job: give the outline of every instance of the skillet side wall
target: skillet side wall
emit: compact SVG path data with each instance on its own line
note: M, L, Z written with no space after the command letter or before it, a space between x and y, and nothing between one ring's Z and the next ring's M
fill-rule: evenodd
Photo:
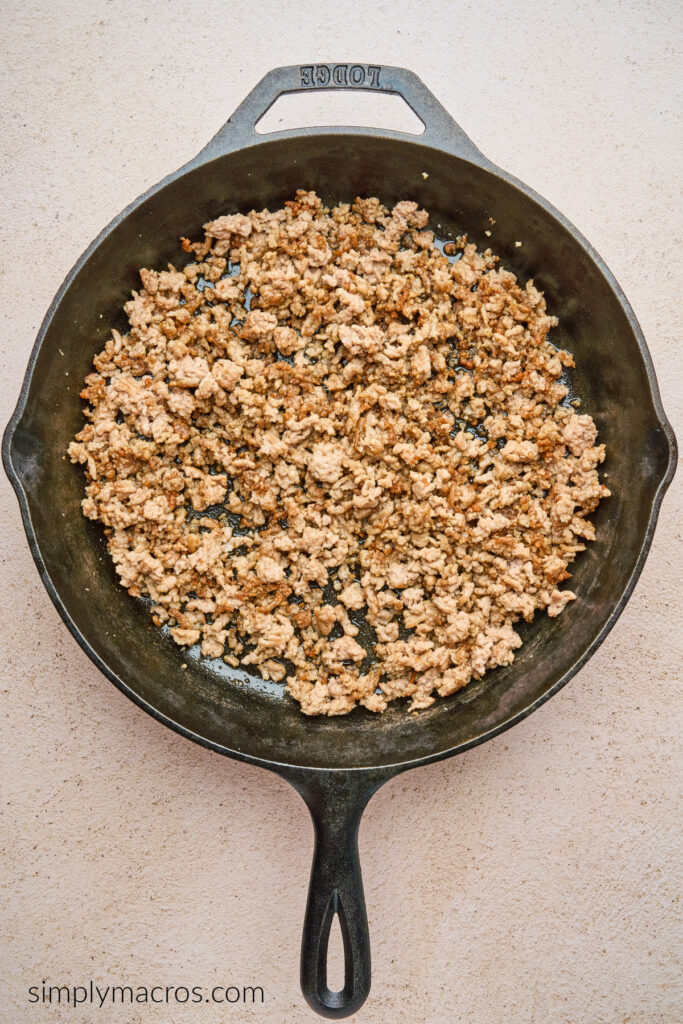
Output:
M352 135L318 135L267 142L217 159L177 176L113 227L77 273L51 317L36 362L25 409L14 437L10 456L25 489L40 556L70 618L103 664L145 703L203 741L246 756L310 767L364 767L424 758L475 740L525 711L568 673L601 631L628 586L646 540L652 506L668 461L668 448L654 405L644 362L632 327L618 298L591 256L570 232L524 192L482 167L416 143ZM200 237L202 223L227 211L280 206L298 188L314 188L326 201L348 201L358 194L377 195L387 204L410 197L428 208L438 235L467 233L480 247L490 246L523 281L530 276L546 294L548 309L562 321L550 339L574 352L578 366L571 381L608 447L607 482L613 494L594 515L599 539L578 559L570 586L581 596L555 621L542 614L522 630L526 641L512 666L499 670L414 718L394 705L380 719L361 710L341 719L306 719L280 689L226 666L194 662L154 628L146 613L118 586L100 528L82 518L83 472L61 456L82 422L79 386L113 326L125 327L120 307L139 283L138 268L185 262L178 236Z

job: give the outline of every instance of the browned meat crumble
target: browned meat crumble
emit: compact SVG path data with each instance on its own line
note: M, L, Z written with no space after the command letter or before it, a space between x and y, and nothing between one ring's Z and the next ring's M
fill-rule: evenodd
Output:
M154 623L168 625L176 644L200 645L203 656L256 667L264 678L283 681L306 714L342 715L358 704L380 713L394 698L410 696L412 709L425 708L496 666L509 664L521 642L512 625L542 608L555 617L575 595L557 587L595 529L586 517L607 494L596 468L605 456L592 419L569 408L561 375L574 359L546 339L555 321L531 280L523 288L489 250L482 253L464 237L437 249L426 212L407 200L388 211L373 197L327 209L314 193L300 192L283 209L222 216L207 225L205 241L182 244L193 260L182 270L141 270L142 287L125 306L131 329L123 336L114 330L83 390L88 422L68 449L71 459L84 465L88 483L82 512L103 523L121 584L133 595L152 598ZM365 647L357 641L361 616L370 627Z

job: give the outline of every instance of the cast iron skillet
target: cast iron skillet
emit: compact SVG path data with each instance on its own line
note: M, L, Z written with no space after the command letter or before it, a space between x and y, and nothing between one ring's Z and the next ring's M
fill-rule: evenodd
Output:
M291 782L306 801L315 825L316 843L302 943L301 986L311 1007L328 1018L349 1015L361 1006L370 988L370 949L357 847L358 824L369 797L389 778L407 769L456 754L490 738L524 718L557 692L585 663L613 626L633 589L649 549L661 500L674 471L675 439L663 412L650 359L639 324L612 274L578 231L531 189L489 163L415 75L403 69L362 65L283 67L267 74L201 154L136 200L99 235L70 272L47 313L31 356L18 405L3 438L3 463L18 496L28 540L45 587L76 641L116 686L156 719L210 749L273 770ZM598 539L576 562L572 585L581 597L554 620L540 614L525 631L525 643L513 663L414 717L394 705L381 717L359 709L340 719L306 719L281 687L223 663L193 659L187 672L180 669L189 657L153 626L147 614L118 584L99 527L82 517L83 473L61 457L81 422L80 384L113 325L121 326L121 306L138 282L137 269L180 261L179 236L200 237L202 224L225 212L278 207L299 188L315 189L325 200L350 200L357 195L378 195L386 205L411 197L427 208L442 237L465 232L482 247L494 218L492 244L503 263L544 290L550 311L561 318L553 340L575 353L577 366L572 382L607 446L606 475L612 495L594 515ZM281 94L317 88L371 88L400 95L426 124L423 136L366 128L299 129L260 137L253 125ZM326 965L329 930L335 913L339 915L345 954L345 987L338 993L328 989Z

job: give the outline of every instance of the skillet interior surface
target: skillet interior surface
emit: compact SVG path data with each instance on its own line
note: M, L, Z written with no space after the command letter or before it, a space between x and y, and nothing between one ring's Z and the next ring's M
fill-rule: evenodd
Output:
M272 140L216 158L175 177L106 232L48 315L28 386L27 399L5 454L25 494L24 514L33 527L32 547L54 601L76 637L109 677L150 712L202 743L238 757L319 768L373 767L430 759L478 742L525 714L556 689L580 666L612 622L646 554L653 517L669 467L670 444L651 389L646 362L624 306L584 244L520 187L485 168L419 143L354 134L318 135ZM569 382L595 420L609 453L603 469L613 496L602 503L594 517L598 537L576 561L570 586L581 597L553 621L543 614L523 629L524 643L512 665L498 670L416 716L407 715L404 701L377 717L361 708L339 719L306 719L281 687L221 663L192 658L154 627L145 609L119 586L99 526L83 519L79 508L84 486L83 472L62 456L82 421L81 383L112 327L125 327L120 308L139 283L138 268L184 264L179 236L201 237L201 224L223 213L279 206L299 188L315 189L327 202L347 201L358 195L377 195L386 205L412 198L431 212L431 225L441 237L465 233L482 248L489 245L522 280L532 276L561 322L550 339L575 353L577 367Z

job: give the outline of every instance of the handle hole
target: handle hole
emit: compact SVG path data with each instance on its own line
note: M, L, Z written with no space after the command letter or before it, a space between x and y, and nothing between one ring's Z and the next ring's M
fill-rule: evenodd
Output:
M280 96L255 124L256 131L261 135L295 128L329 126L379 127L414 135L421 135L426 127L401 96L381 93L371 93L360 90L350 91L317 90L313 92L293 93Z
M335 912L331 922L327 948L326 973L325 985L334 994L338 994L344 989L346 977L345 972L345 957L343 937L339 914Z

